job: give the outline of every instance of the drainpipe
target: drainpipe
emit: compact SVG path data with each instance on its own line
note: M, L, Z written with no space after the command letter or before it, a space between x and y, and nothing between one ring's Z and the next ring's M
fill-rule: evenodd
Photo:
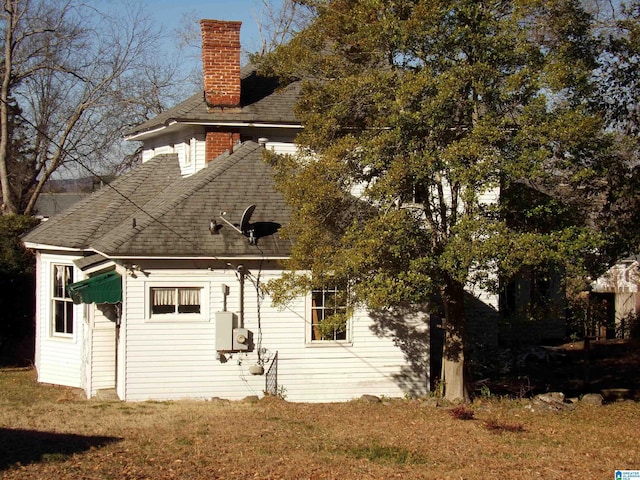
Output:
M239 282L239 323L238 328L244 328L244 281L245 273L243 265L238 265L237 269Z
M120 338L120 333L122 313L122 303L116 303L115 306L116 313L115 334L115 366L114 385L117 393L118 378L119 358L118 354Z

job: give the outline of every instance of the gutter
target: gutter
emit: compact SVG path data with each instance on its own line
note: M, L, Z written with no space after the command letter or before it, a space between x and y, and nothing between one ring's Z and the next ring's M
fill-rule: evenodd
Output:
M28 242L23 242L26 248L37 250L74 252L79 253L93 252L103 256L107 260L113 261L118 260L184 260L195 261L199 260L212 261L220 260L221 261L238 261L261 260L286 260L291 257L288 255L259 255L227 256L222 255L200 256L190 256L136 255L113 256L92 248L85 248L83 249L57 246Z
M200 260L211 261L237 261L260 260L286 260L291 257L288 255L259 255L227 256L222 255L200 256L185 256L147 255L111 255L91 248L91 251L95 252L111 260L183 260L196 261Z
M160 132L169 128L175 125L200 126L208 127L212 126L223 127L232 127L236 128L240 127L251 128L272 128L295 129L301 129L303 128L301 124L288 124L272 123L250 122L225 122L221 121L213 122L181 121L171 120L164 125L153 129L140 132L124 137L125 140L130 141L139 141L148 135Z
M91 249L81 248L77 248L58 246L31 242L25 241L23 243L26 248L37 250L65 251L72 252L76 252L81 253L89 251L95 251Z

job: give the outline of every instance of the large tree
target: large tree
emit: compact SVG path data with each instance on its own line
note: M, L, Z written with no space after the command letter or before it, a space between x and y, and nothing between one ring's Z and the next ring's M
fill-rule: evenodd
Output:
M304 2L315 10L315 22L269 58L266 66L288 80L303 80L302 98L296 111L306 127L297 139L304 153L295 158L273 157L272 162L280 168L279 183L294 208L294 219L285 231L296 239L288 274L272 288L277 301L285 301L293 292L328 283L346 285L353 304L389 309L402 305L440 303L444 321L443 379L446 399L467 399L464 357L468 347L465 291L473 288L496 289L499 281L527 268L577 268L594 253L599 241L574 194L552 197L559 189L589 196L600 166L615 154L613 138L603 132L602 117L589 102L597 52L591 30L591 18L575 0L478 1L474 0L320 0ZM525 202L512 201L531 188L541 193Z
M162 42L161 30L153 25L139 3L114 3L101 9L77 0L3 0L0 15L2 58L0 100L0 179L3 213L31 213L39 194L47 180L57 172L68 168L67 175L88 174L81 166L88 166L91 171L105 172L105 163L116 164L123 158L121 152L115 150L127 128L159 113L165 106L166 94L180 82L176 66L165 57L162 62L158 61L158 51ZM19 154L15 144L22 138ZM11 128L19 123L21 131ZM19 116L19 122L11 120Z
M14 215L0 215L0 304L3 314L0 324L0 365L13 364L23 365L29 363L33 358L34 313L35 299L33 295L35 279L33 272L35 266L32 252L27 251L21 242L20 236L38 224L39 220L33 217Z
M602 188L602 210L595 220L601 230L607 233L608 241L606 252L612 262L623 256L638 253L640 246L640 231L637 226L640 221L640 132L640 1L634 0L630 2L616 2L616 8L608 13L595 32L600 48L597 67L593 76L595 87L591 100L594 110L601 112L608 129L618 134L618 155L599 165Z
M594 100L601 103L606 114L606 118L610 126L636 136L640 135L640 1L635 0L627 4L623 3L610 21L608 26L597 33L602 46L596 78L598 86L597 95Z

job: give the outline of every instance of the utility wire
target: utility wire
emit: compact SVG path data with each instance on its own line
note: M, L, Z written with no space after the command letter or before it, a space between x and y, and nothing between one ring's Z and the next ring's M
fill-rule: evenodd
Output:
M106 187L110 188L142 213L146 215L158 224L181 239L193 246L204 254L208 254L203 248L164 223L158 218L152 215L125 194L121 192L115 187L109 183L99 174L73 154L42 130L29 119L24 116L20 111L15 115L18 116L41 135L49 142L68 156L73 161L89 172L92 175L100 180ZM4 100L0 99L5 105L9 106L10 104ZM213 254L212 258L216 260L222 260Z
M206 254L208 253L200 246L165 224L159 219L152 215L141 206L108 182L99 174L64 147L60 145L45 132L44 132L30 120L21 113L16 113L20 118L34 129L56 147L65 153L68 157L101 181L106 187L110 188L142 213L146 215L154 221L178 237L196 248ZM256 291L258 315L258 325L259 335L258 342L260 348L262 344L261 307L263 294L260 284L260 279L263 267L263 262L266 260L264 252L258 244L256 246L261 255L257 277L248 271L247 274L253 284ZM215 260L222 260L219 256L213 255L210 257ZM258 350L258 358L261 359L261 352ZM290 307L286 306L286 309L293 311ZM9 104L0 99L4 104Z

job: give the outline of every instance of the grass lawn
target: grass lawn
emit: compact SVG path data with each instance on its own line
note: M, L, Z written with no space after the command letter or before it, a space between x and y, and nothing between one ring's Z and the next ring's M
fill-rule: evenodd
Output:
M485 399L466 407L473 415L452 415L452 407L415 400L393 400L370 404L361 400L337 404L296 404L270 397L257 402L194 401L126 403L81 399L73 389L36 384L34 370L0 369L0 479L234 479L520 479L613 479L615 469L640 469L640 403L628 401L593 408L578 404L575 409L553 413L529 410L526 402Z

